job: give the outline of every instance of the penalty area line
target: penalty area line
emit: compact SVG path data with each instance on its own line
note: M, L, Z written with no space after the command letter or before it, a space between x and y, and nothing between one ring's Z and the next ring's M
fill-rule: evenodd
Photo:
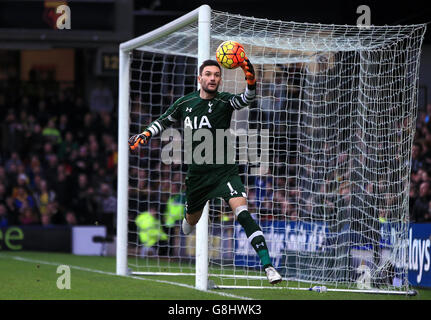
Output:
M120 276L115 273L94 269L79 266L64 264L65 263L52 262L41 260L26 258L19 256L5 256L0 254L0 258L9 258L14 260L32 263L36 263L55 266L64 265L68 265L72 269L89 272L102 274L105 275L122 277L145 281L150 281L160 283L167 284L175 286L182 287L208 293L231 298L243 300L254 300L249 297L241 296L223 292L210 291L206 291L195 288L194 286L182 283L164 280L147 278L135 276Z

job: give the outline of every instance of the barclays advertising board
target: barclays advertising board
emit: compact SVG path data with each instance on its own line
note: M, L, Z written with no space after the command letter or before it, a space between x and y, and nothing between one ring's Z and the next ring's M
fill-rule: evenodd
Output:
M408 267L409 273L408 275L409 283L414 286L431 287L431 274L430 269L431 261L430 257L431 245L431 223L424 223L422 224L412 224L409 229L409 235L408 242L409 240L408 253Z
M328 231L323 223L288 222L280 221L263 221L260 225L265 236L270 256L272 258L274 266L281 267L283 262L283 257L286 251L293 251L310 252L323 251L325 246L325 242L328 236ZM249 242L244 231L240 225L236 222L235 227L235 264L239 266L260 266L260 262Z
M289 254L301 252L301 256L309 255L315 257L319 256L324 257L330 250L335 240L340 248L344 245L345 251L339 250L339 254L357 252L370 253L371 249L368 245L349 247L347 243L350 238L356 235L346 227L342 228L338 234L329 232L324 223L317 223L273 221L262 221L260 225L264 233L267 243L270 256L275 267L289 269L287 263ZM402 231L399 226L382 223L380 230L380 247L382 251L382 256L394 259L396 268L408 268L408 282L414 286L431 287L431 224L410 224L408 231L408 237L403 240L398 240L397 234ZM235 227L235 265L260 268L260 261L250 244L242 227L236 222ZM393 247L394 241L400 241L397 252L390 252L389 248Z

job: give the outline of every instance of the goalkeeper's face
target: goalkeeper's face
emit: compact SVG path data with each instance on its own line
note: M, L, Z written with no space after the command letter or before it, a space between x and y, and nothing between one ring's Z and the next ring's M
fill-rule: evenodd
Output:
M203 90L208 93L212 94L217 92L221 81L221 73L220 69L216 66L206 66L202 71L202 75L199 75L198 80L201 86L202 90Z

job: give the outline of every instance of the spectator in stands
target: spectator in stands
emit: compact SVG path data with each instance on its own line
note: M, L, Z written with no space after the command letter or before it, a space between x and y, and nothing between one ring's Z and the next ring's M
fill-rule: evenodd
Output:
M33 208L28 206L27 206L20 208L23 210L20 210L19 219L20 224L25 225L32 225L39 224L39 219Z
M46 141L48 141L57 146L60 142L61 144L62 139L60 131L56 128L56 123L55 118L50 118L52 119L49 119L47 124L45 128L43 129L42 134Z
M425 214L424 212L424 216L421 222L424 223L431 223L431 201L430 201L428 206L428 210Z
M30 188L34 189L35 187L34 182L35 176L41 176L42 174L42 170L40 161L38 156L34 154L30 156L30 162L27 167L26 171L29 179L29 184Z
M430 182L426 181L427 182L422 182L420 185L419 191L419 195L414 204L412 209L411 216L411 221L416 222L424 222L425 219L427 214L428 214L430 198Z
M71 113L76 112L74 109L74 93L70 91L71 90L66 88L64 89L60 89L57 94L53 96L53 100L51 103L52 110L51 113L57 117L61 117L64 113L67 117L71 115Z
M275 215L277 219L282 220L284 220L285 217L289 215L289 203L286 198L285 193L286 195L286 191L283 189L278 189L274 194L274 208L277 211Z
M58 129L58 130L60 133L60 137L65 137L66 133L66 132L70 132L71 128L69 124L69 122L68 118L66 114L61 114L59 118Z
M77 225L77 219L75 213L71 210L67 210L66 214L65 215L65 220L67 225L72 226Z
M113 96L111 90L104 84L102 80L96 80L96 87L92 89L90 96L90 110L95 113L104 112L110 112L113 110L114 104Z
M286 216L288 220L292 221L296 221L298 217L298 215L297 210L295 205L289 202L288 203L287 212Z
M27 191L25 187L23 186L18 185L14 190L13 195L13 203L15 207L19 210L21 210L29 207L30 208L35 208L36 206L35 200L33 198Z
M100 137L104 134L110 134L116 136L117 136L117 126L112 123L112 117L110 113L104 112L100 114L100 126L98 134L99 138Z
M35 124L32 129L26 137L27 141L27 152L30 154L41 154L42 152L43 146L45 141L42 132L42 127L39 123L35 123Z
M422 155L424 162L424 166L427 170L431 169L431 139L425 139L422 143L422 149L423 147ZM431 132L429 131L431 130L427 129L428 132Z
M416 173L411 172L411 182L415 184L420 184L420 183L425 181L429 181L429 177L428 173L424 168L420 168Z
M265 172L255 178L255 182L254 183L256 187L256 206L260 207L258 206L263 202L265 198L270 199L272 198L272 176L267 173L269 172Z
M53 224L51 219L51 215L47 214L43 214L45 215L41 215L41 225L44 227L50 227L55 225Z
M78 177L78 182L77 187L72 200L71 201L71 209L77 213L77 218L78 224L83 225L93 225L96 221L97 208L97 204L94 199L95 195L94 188L89 185L88 180L88 176L84 173L80 173Z
M78 143L81 145L85 144L88 140L88 137L98 131L98 125L96 121L96 116L89 112L84 115L80 125L77 129L75 133L76 138Z
M420 169L424 166L422 154L422 146L420 143L416 142L413 144L412 151L412 158L411 169L412 173L417 173L419 169Z
M262 220L267 220L272 221L274 218L275 220L274 212L275 214L274 209L275 207L273 203L265 198L263 198L263 199L260 203L260 208L259 215L260 213L259 219Z
M4 167L0 165L0 183L4 185L6 190L7 189L8 189L9 184L10 186L10 181L9 181Z
M7 192L6 187L3 182L0 181L0 203L5 203L7 196Z
M48 161L44 167L43 172L46 180L50 186L54 186L57 179L57 174L58 160L57 155L54 153L48 156Z
M17 172L17 167L13 162L8 168L6 171L6 176L9 183L9 187L12 188L15 183L16 183L18 175Z
M66 218L65 214L59 206L58 202L54 199L48 203L47 210L47 214L50 218L50 222L57 225L65 224L66 222Z
M416 200L418 196L418 191L416 185L412 183L410 187L409 194L409 208L410 218L411 220L414 205Z
M5 122L3 125L4 144L6 151L13 153L17 153L22 154L27 150L23 150L24 145L25 135L22 124L17 120L13 109L9 109L9 112L6 117Z
M66 131L64 134L64 138L60 144L58 150L58 157L60 161L66 161L73 151L77 150L79 147L78 143L74 140L74 136L72 131Z
M107 160L99 145L99 144L95 135L90 135L88 145L88 155L87 160L89 163L91 167L92 172L94 173L98 172L99 168L105 164L106 164Z
M41 216L47 215L48 213L48 204L53 200L55 196L54 192L48 189L48 185L46 180L41 179L40 182L36 188L36 190L34 194L36 202L40 212Z
M71 109L66 111L69 118L70 127L73 128L80 128L82 125L83 115L87 114L89 111L89 109L86 103L82 97L83 96L77 95L75 100L74 107Z
M6 207L5 204L1 203L0 204L0 228L5 228L11 225L11 223L9 215Z
M71 198L70 196L72 188L71 187L72 182L70 176L67 172L66 165L62 164L57 167L57 174L55 184L55 198L63 209L67 208L70 204Z
M45 142L43 146L42 157L40 157L41 161L41 163L44 169L48 166L50 156L55 154L55 148L51 142Z
M4 204L11 219L12 224L19 224L19 212L18 210L14 204L14 200L12 196L7 196L6 200Z
M48 112L47 108L47 104L45 100L46 99L40 99L38 103L38 110L36 114L36 116L41 127L45 127L45 126L48 122L49 118L53 116L53 115Z
M14 168L13 170L17 170L18 166L22 164L20 157L17 152L12 152L10 158L6 161L5 165L5 169L8 171L12 171L11 167L13 166Z
M108 172L112 175L115 174L118 160L118 146L116 142L114 142L114 138L110 135L106 134L104 134L102 138L103 144L105 147L105 155L107 158L106 168Z
M74 166L73 171L78 174L82 173L85 174L91 174L92 172L91 162L89 161L88 150L87 145L81 145L79 148L79 152L77 158L74 160L72 165Z
M101 224L106 226L108 235L114 235L114 222L117 209L117 201L116 197L112 195L112 191L110 187L107 183L101 183L100 185L99 192L96 198L98 209L99 217L98 217Z
M252 214L256 213L258 209L257 206L256 195L256 191L254 187L248 190L248 194L247 194L249 210L251 214Z

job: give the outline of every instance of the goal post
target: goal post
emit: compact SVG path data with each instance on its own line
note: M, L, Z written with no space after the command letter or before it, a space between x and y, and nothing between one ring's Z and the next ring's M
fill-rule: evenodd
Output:
M305 290L313 284L328 285L328 290L406 294L411 293L408 282L408 254L410 165L418 103L418 75L421 47L426 25L370 26L328 25L267 20L216 11L204 5L164 26L120 45L119 96L117 251L117 274L166 275L194 277L196 289L205 290L216 288L269 288L261 265L244 232L227 205L221 198L208 201L195 233L186 236L182 234L180 225L184 208L184 182L186 170L181 123L176 124L133 153L128 150L127 137L140 132L156 119L177 99L199 88L197 78L199 65L208 58L215 58L215 50L224 40L233 40L242 44L255 69L258 78L256 99L250 107L233 113L231 125L242 182L246 188L249 211L262 228L273 264L288 282L283 282L276 287ZM243 71L223 69L221 90L240 94L245 88ZM138 221L138 217L147 214L154 222L153 237Z
M210 58L210 36L211 8L207 5L203 5L198 8L166 25L159 28L149 33L121 44L119 50L120 67L119 72L119 131L118 184L117 225L116 274L125 276L128 272L127 261L128 225L128 196L129 184L128 180L129 176L128 170L129 166L128 156L129 150L127 142L129 136L130 90L129 92L130 70L130 59L131 51L160 38L194 22L198 21L198 65L204 61ZM195 286L199 289L207 290L208 265L208 247L207 243L208 233L208 203L203 210L201 221L197 224L196 251L197 249L196 276Z
M127 142L129 135L129 104L130 58L128 52L120 48L119 55L119 85L118 140L118 161L117 172L118 176L117 195L117 226L116 249L116 273L119 275L127 275L127 248L128 242L127 238L128 230L127 226L128 222L128 198L129 156L128 158L129 148Z
M196 268L195 285L197 289L204 290L208 290L208 229L209 207L209 203L207 202L203 210L201 218L196 227ZM199 66L206 60L210 58L211 32L211 10L208 5L204 5L199 8L198 29L198 53L197 66Z

